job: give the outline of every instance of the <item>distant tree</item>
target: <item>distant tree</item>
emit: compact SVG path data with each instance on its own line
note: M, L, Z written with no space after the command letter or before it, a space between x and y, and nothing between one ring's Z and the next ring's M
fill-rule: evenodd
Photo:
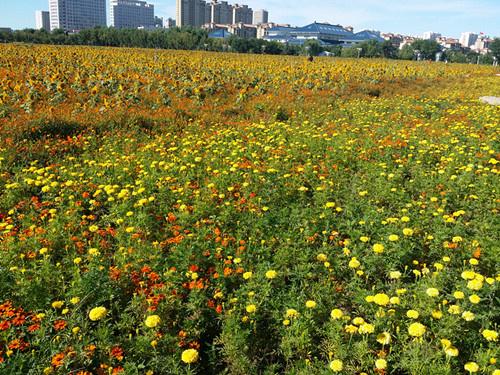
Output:
M391 59L396 59L398 56L398 51L397 47L395 47L391 41L387 40L382 43L382 51L383 57Z
M490 43L490 47L489 48L491 52L492 56L496 57L499 61L500 59L500 38L495 38L493 42Z
M436 53L441 52L441 46L436 41L432 40L417 40L411 44L413 51L419 51L423 59L428 60L434 60Z
M303 53L309 56L316 56L323 52L323 49L320 44L317 40L308 40L304 43L303 48Z
M414 48L410 45L407 44L406 46L405 44L401 50L399 50L398 56L400 59L407 60L411 60L414 58L415 52Z
M370 41L365 41L355 46L362 49L361 50L360 56L363 57L373 58L376 57L381 57L383 56L383 52L382 45L381 43L375 40L368 40Z
M360 53L358 49L354 47L348 47L342 49L341 54L342 57L353 58L358 57L359 53Z

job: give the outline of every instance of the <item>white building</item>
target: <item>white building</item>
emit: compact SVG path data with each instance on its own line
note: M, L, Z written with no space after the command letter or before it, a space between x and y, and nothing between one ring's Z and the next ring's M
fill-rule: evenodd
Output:
M267 24L269 21L269 14L267 10L261 9L262 10L257 10L253 12L253 24L257 25L262 24Z
M474 33L470 32L465 32L461 34L460 43L463 47L469 47L473 46L476 42L478 38L478 35Z
M106 0L49 0L50 24L51 30L58 29L62 29L66 31L77 31L89 28L93 28L99 26L106 26Z
M436 33L431 31L427 32L426 31L423 35L423 39L426 40L435 40L441 37L441 35L440 33Z
M35 21L36 29L39 30L43 29L47 31L51 31L50 24L50 15L49 11L43 11L39 10L35 12Z
M175 20L171 18L166 18L168 19L164 20L164 28L170 29L171 28L175 28L176 26L176 22Z
M127 28L131 29L136 28L154 28L155 26L154 5L144 1L132 0L110 0L110 10L111 26L118 28Z

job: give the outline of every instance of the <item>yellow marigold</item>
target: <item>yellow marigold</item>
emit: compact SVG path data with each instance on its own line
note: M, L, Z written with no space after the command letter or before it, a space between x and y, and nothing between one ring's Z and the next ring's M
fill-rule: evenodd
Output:
M457 305L452 305L448 308L448 312L453 315L457 315L461 313L461 307Z
M459 350L456 348L452 346L449 347L445 349L445 354L448 356L453 357L457 357L459 354Z
M442 311L438 310L434 310L431 315L435 319L441 319L443 315Z
M253 304L248 305L246 307L246 311L249 313L254 313L256 310L257 309L255 305Z
M377 336L376 341L381 344L383 345L387 345L390 344L391 340L391 335L387 332L383 332L378 335Z
M253 275L253 273L249 271L244 273L243 274L243 278L246 280L250 279Z
M389 241L394 242L399 240L399 236L394 234L393 234L388 237Z
M374 327L372 324L366 323L364 323L360 325L359 329L359 333L364 334L370 334L374 332Z
M455 292L454 292L453 296L455 297L453 298L459 299L463 299L465 296L463 292L461 291L457 291Z
M378 293L380 294L376 294L373 298L373 302L378 305L381 306L386 306L390 301L390 300L389 296L383 293Z
M387 368L387 361L384 359L378 359L375 361L375 365L376 369L381 370L383 370Z
M475 315L474 313L469 311L466 311L462 313L462 318L466 321L471 321L475 319Z
M461 273L461 277L466 280L471 280L475 278L475 273L474 271L466 270Z
M89 227L89 231L92 232L97 232L99 228L97 227L99 226L93 225Z
M339 372L343 370L343 362L340 360L336 359L332 361L331 361L329 365L330 369L334 372Z
M330 314L331 318L335 320L337 320L343 317L344 314L343 313L340 309L333 309Z
M424 335L426 331L426 327L422 324L417 322L416 323L412 323L408 328L408 332L411 336L416 337L420 337Z
M494 330L485 329L482 333L483 337L488 341L497 341L498 339L498 333Z
M363 318L359 317L355 317L352 321L352 323L358 326L364 323L366 321Z
M189 364L197 362L199 358L199 354L197 350L195 349L187 349L182 352L181 358L183 362Z
M107 309L105 307L101 306L100 307L96 307L90 310L89 315L90 320L95 321L101 320L101 319L105 317L107 313Z
M52 307L56 309L60 309L64 305L64 301L55 301L52 303Z
M273 270L268 270L265 275L267 279L273 279L277 277L277 271Z
M150 328L152 328L156 327L160 324L161 320L161 318L157 315L150 315L152 316L148 316L145 321L145 325Z
M307 301L306 302L306 307L312 309L316 307L317 305L315 301L309 300Z
M400 302L400 298L396 296L390 298L390 303L394 305L399 304Z
M399 279L401 276L401 272L397 271L392 271L389 273L389 277L392 279Z
M70 302L74 305L78 304L80 302L80 298L78 297L75 297L71 298Z
M478 372L479 368L478 364L474 362L469 362L464 365L464 369L470 373L474 373Z
M431 297L435 297L439 295L439 290L435 288L429 288L426 290L426 294Z
M384 252L384 245L380 244L376 243L378 244L374 244L372 248L373 250L376 254L380 254Z
M352 334L357 332L358 328L356 326L352 325L348 325L344 327L345 332Z
M321 253L317 255L316 259L321 262L326 262L327 260L328 259L326 254Z
M481 280L475 279L474 280L470 280L467 284L467 288L473 290L477 291L483 288L483 283Z
M299 314L297 310L290 308L291 309L287 309L286 313L286 317L290 318L294 318L298 316Z
M403 230L403 234L406 236L412 236L414 234L414 230L410 228L404 228Z
M358 261L356 257L353 257L349 262L348 267L349 265L349 267L354 269L359 267L360 266L360 262Z
M419 312L415 310L408 310L406 314L408 318L415 319L417 319L419 316Z

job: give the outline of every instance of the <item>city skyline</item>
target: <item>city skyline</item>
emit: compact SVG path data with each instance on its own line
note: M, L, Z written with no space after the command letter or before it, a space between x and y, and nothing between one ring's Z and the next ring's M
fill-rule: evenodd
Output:
M493 0L458 0L438 1L424 0L409 4L405 2L395 3L391 0L352 0L348 2L333 0L327 2L323 0L310 0L305 8L302 1L296 0L249 0L241 2L255 9L267 9L271 15L270 21L300 25L310 23L314 21L353 26L356 30L369 29L419 36L428 31L432 31L458 38L462 32L482 32L491 36L500 36L500 25L497 20L500 10L500 2ZM0 27L10 27L15 29L30 28L35 28L35 19L34 15L36 10L48 10L48 0L26 0L1 6L0 19ZM150 0L155 7L155 15L166 18L175 18L176 10L176 0ZM107 0L108 24L110 24L109 11L109 0Z

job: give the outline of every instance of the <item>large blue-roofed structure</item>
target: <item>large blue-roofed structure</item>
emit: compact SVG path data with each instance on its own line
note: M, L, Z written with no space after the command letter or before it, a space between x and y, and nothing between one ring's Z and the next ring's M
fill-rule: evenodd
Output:
M303 44L308 40L317 40L320 44L324 46L341 45L345 46L369 40L383 41L384 39L380 37L379 33L367 30L357 33L353 33L352 31L341 26L315 22L309 25L302 27L285 27L281 26L270 28L267 32L264 38L269 41L277 41L290 44L299 45Z

